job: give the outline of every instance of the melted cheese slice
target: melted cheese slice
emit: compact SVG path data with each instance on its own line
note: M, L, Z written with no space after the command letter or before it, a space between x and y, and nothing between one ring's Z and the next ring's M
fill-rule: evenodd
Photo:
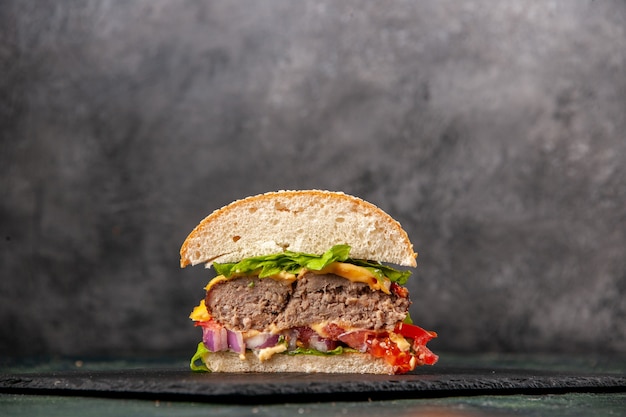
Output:
M367 269L363 267L348 263L338 262L334 262L329 265L320 271L313 271L320 274L327 274L331 273L340 276L353 282L359 282L367 284L374 290L380 290L387 294L390 294L391 281L385 277L382 281L382 285L373 273L372 273Z
M189 316L189 318L193 320L194 321L209 321L211 318L210 314L209 314L205 304L205 300L203 299L198 306L195 307Z
M274 354L281 353L287 350L288 346L284 343L280 343L276 345L275 346L266 348L260 349L257 353L258 358L261 362L269 360Z
M222 282L224 282L230 280L223 275L219 275L211 280L204 288L207 292L214 286L219 283Z

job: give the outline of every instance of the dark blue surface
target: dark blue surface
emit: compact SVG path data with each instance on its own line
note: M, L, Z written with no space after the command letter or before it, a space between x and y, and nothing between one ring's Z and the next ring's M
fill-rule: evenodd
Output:
M10 395L0 393L0 406L5 417L44 415L50 417L63 417L78 416L91 417L116 415L133 416L175 416L179 417L204 416L272 416L272 417L305 415L312 416L349 416L378 417L382 415L410 416L487 417L527 416L532 417L550 416L559 417L612 417L625 415L626 394L573 394L538 396L534 395L499 396L486 396L419 400L400 400L373 402L342 402L268 405L232 405L180 402L136 400L117 400L90 398Z

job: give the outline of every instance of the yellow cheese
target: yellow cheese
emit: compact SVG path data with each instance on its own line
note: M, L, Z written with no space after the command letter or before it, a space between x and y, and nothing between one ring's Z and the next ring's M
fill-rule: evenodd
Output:
M297 276L294 274L289 273L285 271L281 271L280 273L268 276L267 278L269 278L279 280L283 280L288 282L292 282L296 280Z
M227 278L223 275L219 275L211 280L204 289L208 292L212 287L220 282L226 281L230 278Z
M194 308L189 317L191 319L194 321L208 321L212 318L211 317L206 308L205 302L204 298L203 300L201 300L200 304Z
M381 284L374 274L367 269L363 267L348 263L338 262L334 262L329 265L320 271L315 271L324 274L331 273L340 276L353 282L360 282L368 284L373 290L380 290L387 294L390 294L391 281L389 279L385 278Z
M275 354L283 352L287 350L287 345L284 343L280 343L275 346L262 349L259 350L257 354L258 357L261 362L265 361L269 359Z
M309 327L322 337L327 337L325 330L325 327L329 324L328 320L323 322L315 323L314 324L310 324Z
M409 350L411 345L410 344L402 335L394 333L395 332L390 332L389 334L389 338L394 342L395 342L398 347L401 351L405 352Z

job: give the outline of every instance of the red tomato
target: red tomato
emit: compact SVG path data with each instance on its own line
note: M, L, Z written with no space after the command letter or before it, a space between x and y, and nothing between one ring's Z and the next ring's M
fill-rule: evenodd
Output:
M368 341L369 347L368 352L376 357L384 358L387 363L393 366L396 373L405 373L414 369L417 361L412 361L413 355L409 352L404 352L399 349L396 343L392 341L388 336L383 338L378 338Z
M194 323L194 326L199 327L207 328L214 331L218 331L222 329L223 326L211 319L212 320L206 321L199 321Z
M424 365L431 365L435 364L438 360L438 356L431 351L425 345L421 345L416 347L416 354L419 364Z
M407 288L401 286L394 282L392 282L390 288L393 293L402 298L407 298L409 293Z
M432 365L438 361L438 356L433 353L426 347L426 343L437 336L437 333L432 331L428 331L418 326L404 323L399 323L396 327L394 331L409 339L413 339L413 350L415 351L415 355L420 365Z
M394 332L402 335L403 336L414 340L414 343L422 345L426 343L437 336L437 332L428 331L418 326L404 323L400 323L395 326Z

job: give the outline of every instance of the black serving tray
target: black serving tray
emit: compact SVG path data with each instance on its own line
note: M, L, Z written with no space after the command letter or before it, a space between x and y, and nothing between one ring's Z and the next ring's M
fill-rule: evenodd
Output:
M626 375L604 373L581 374L564 372L521 369L448 368L436 366L422 369L403 375L317 374L289 373L275 374L253 373L244 374L232 373L196 373L180 368L105 370L74 370L58 372L0 374L0 392L12 393L119 398L154 399L176 401L199 401L247 404L324 401L348 401L429 398L452 396L529 394L540 394L578 392L626 392Z

